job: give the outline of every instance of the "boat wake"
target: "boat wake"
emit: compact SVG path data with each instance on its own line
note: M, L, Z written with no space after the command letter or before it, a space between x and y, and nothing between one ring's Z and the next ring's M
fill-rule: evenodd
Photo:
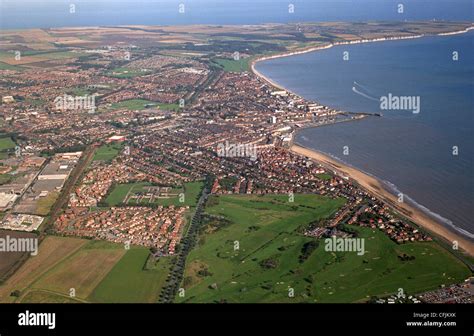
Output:
M363 85L357 82L358 81L353 81L353 84L358 87L372 94L373 94L373 90L368 87L365 85Z
M353 92L361 96L371 100L379 102L379 99L368 94L364 93L360 91L354 86L353 85L352 90Z
M367 86L361 84L354 80L353 84L352 91L357 94L361 96L370 100L380 102L380 99L375 97L374 90L373 90ZM419 117L418 114L412 114L414 113L407 114L405 110L404 113L390 113L386 116L390 119L411 119Z

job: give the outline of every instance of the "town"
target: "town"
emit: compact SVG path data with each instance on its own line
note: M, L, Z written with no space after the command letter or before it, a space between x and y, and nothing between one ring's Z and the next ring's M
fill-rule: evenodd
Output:
M192 184L210 180L210 195L287 195L289 204L300 195L313 194L344 201L344 205L330 218L311 223L301 234L314 239L351 236L350 227L362 227L380 231L396 244L433 241L432 237L383 201L362 188L355 181L325 165L291 150L298 129L379 116L336 110L274 86L251 70L256 59L249 48L236 50L221 48L209 50L197 43L193 44L186 39L178 46L157 48L149 40L133 41L125 35L122 41L116 34L133 32L126 28L109 28L99 41L85 47L74 45L68 29L51 30L47 33L62 44L68 57L55 57L37 62L18 61L16 65L24 68L22 72L12 69L0 69L0 111L2 132L0 190L1 229L36 232L68 237L77 237L151 248L161 257L176 255L200 195L189 196ZM433 292L419 297L424 301L434 301L445 294ZM300 34L316 34L315 26L298 26ZM292 26L274 33L289 34ZM87 104L76 104L69 97L82 102L91 97ZM448 287L458 294L458 287Z

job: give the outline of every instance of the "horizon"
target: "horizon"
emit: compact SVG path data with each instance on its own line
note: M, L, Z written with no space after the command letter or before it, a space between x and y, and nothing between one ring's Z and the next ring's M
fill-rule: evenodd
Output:
M434 20L474 22L473 2L469 0L406 1L392 0L337 0L333 1L323 0L275 0L271 1L265 0L226 1L222 0L158 0L126 1L101 0L97 1L83 0L64 2L60 0L50 0L45 2L4 0L0 4L0 28L10 30L36 28L82 27L128 25L155 25L159 26L182 25L232 25L309 22L318 22L399 21L427 21ZM397 13L397 7L400 2L406 7L404 13ZM178 7L182 3L185 7L184 13L178 13ZM294 5L294 12L289 15L288 5ZM69 13L69 5L74 5L75 13Z

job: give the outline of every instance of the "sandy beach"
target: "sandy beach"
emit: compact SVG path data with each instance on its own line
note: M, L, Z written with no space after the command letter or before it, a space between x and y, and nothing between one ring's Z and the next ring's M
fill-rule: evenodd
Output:
M412 221L421 227L434 234L445 239L451 244L455 241L459 242L459 247L470 255L474 257L474 243L460 235L450 230L430 217L420 210L406 203L400 203L395 195L384 189L379 180L352 167L343 164L319 152L302 147L298 145L294 145L290 148L292 152L308 157L339 173L352 179L363 188L370 193L386 202L398 212Z
M359 170L341 163L322 153L293 144L290 150L295 153L308 157L326 166L334 171L341 173L350 178L367 191L377 197L388 203L392 208L418 225L440 238L445 240L448 244L452 245L457 240L459 248L471 256L474 256L474 243L460 234L454 232L432 218L419 209L412 206L410 204L398 202L397 197L384 188L379 180ZM284 90L297 96L300 96L296 93L291 91L259 72L255 67L258 62L282 57L286 57L331 48L336 45L381 42L380 38L375 40L353 41L349 43L328 44L320 46L307 48L296 51L267 56L256 59L251 62L251 69L254 74L280 90ZM472 26L461 31L442 33L437 35L462 34L474 29ZM411 36L397 37L385 41L404 39L420 38L424 35L415 35Z

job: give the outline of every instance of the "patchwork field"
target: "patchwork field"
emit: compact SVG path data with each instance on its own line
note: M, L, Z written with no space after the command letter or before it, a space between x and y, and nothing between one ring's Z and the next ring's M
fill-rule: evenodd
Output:
M286 196L268 196L221 196L211 198L206 212L213 216L202 229L198 246L191 252L187 261L183 286L187 290L184 298L176 297L177 302L352 302L369 300L372 296L381 296L397 292L400 287L410 294L434 288L442 284L460 282L470 275L469 270L449 253L434 243L411 243L398 246L380 231L351 226L365 242L365 255L359 256L354 252L326 252L324 241L306 237L299 233L299 228L317 219L331 216L344 202L311 195L295 195L295 203L289 203ZM410 255L412 260L403 261L399 256ZM238 250L233 249L237 241L239 246ZM289 296L294 290L294 297Z
M14 291L19 291L19 295L24 294L34 283L38 279L44 274L83 246L88 241L80 239L56 237L47 237L40 245L38 256L31 257L4 283L0 287L0 302L15 302L19 298L11 295Z
M0 62L10 65L24 65L52 60L57 60L71 58L77 58L87 54L77 52L63 51L54 50L44 51L34 50L36 51L21 51L19 59L15 59L16 55L12 50L11 52L3 51L0 52Z
M123 245L106 242L71 238L48 236L40 246L38 256L32 257L10 278L0 288L0 302L57 303L90 302L153 302L157 300L169 270L169 259L159 259L150 270L146 268L149 250L145 248L136 247L126 250ZM69 296L72 288L75 292L75 297Z
M33 288L35 288L65 295L69 295L70 288L75 288L77 298L86 299L94 289L115 265L124 255L126 251L123 246L119 245L91 241L80 250L63 262L48 272L35 282Z

